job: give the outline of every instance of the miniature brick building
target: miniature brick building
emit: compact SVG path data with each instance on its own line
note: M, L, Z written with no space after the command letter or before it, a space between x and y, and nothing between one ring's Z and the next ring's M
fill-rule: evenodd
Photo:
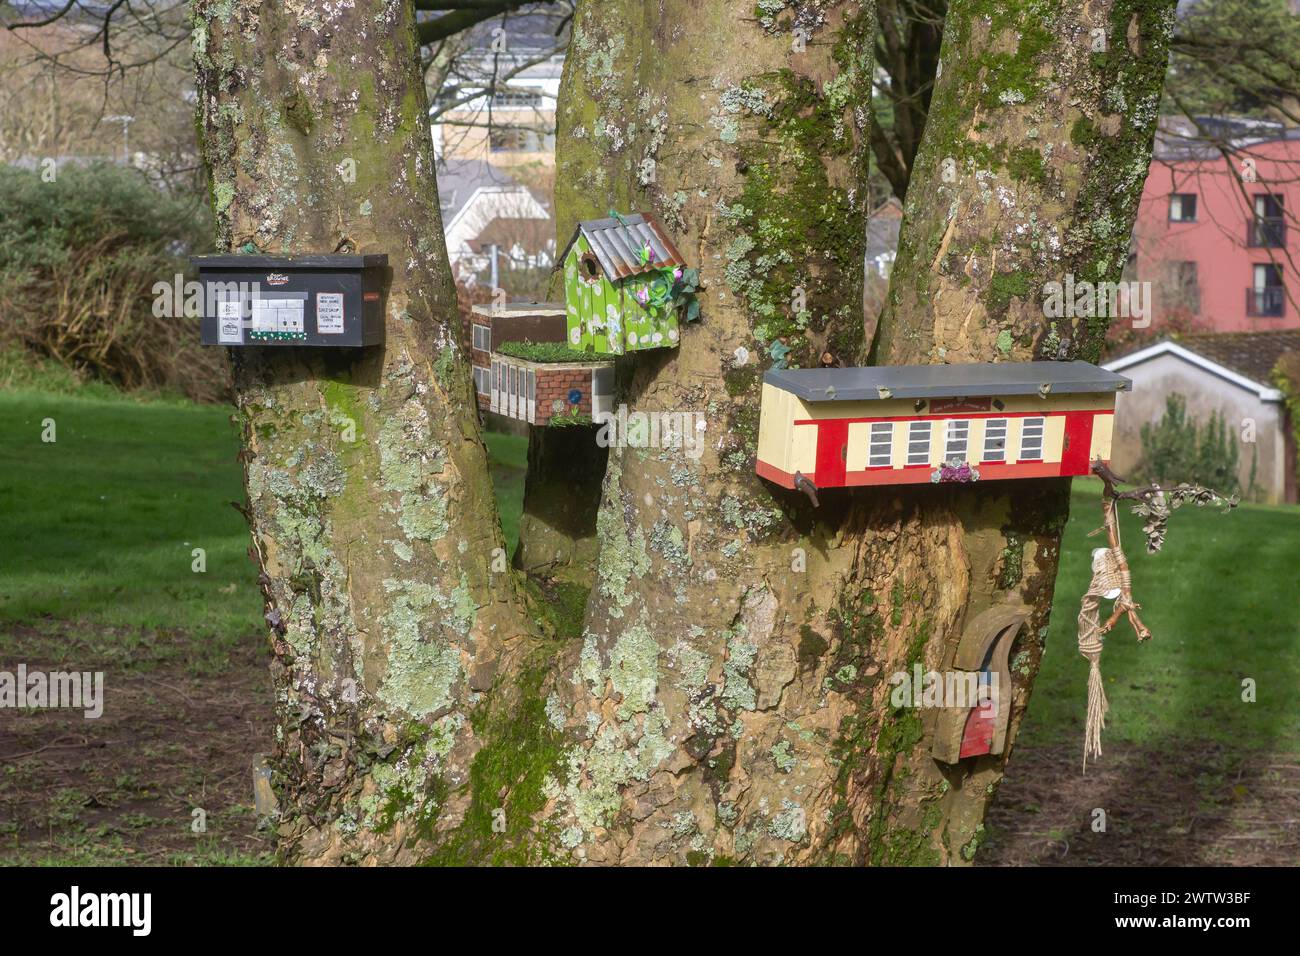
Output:
M761 476L789 489L810 482L816 488L1087 475L1094 460L1109 461L1115 393L1130 388L1129 380L1083 361L1065 362L988 363L767 371L764 378L756 471Z
M613 361L577 352L566 345L566 309L562 303L515 303L502 306L474 305L471 318L471 351L475 385L480 409L536 425L548 425L557 415L573 421L589 420L610 409L613 389Z

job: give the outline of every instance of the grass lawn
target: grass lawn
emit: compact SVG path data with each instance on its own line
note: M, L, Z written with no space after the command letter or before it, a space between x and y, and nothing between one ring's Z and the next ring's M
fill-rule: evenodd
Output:
M231 407L162 401L136 402L102 389L78 395L22 389L0 393L0 512L7 517L0 525L0 621L36 624L45 619L160 631L180 629L203 639L194 667L219 666L236 640L261 632L261 603L244 519L229 503L244 500ZM509 554L518 540L528 439L490 432L486 435ZM132 638L122 631L123 663L132 661ZM42 442L43 422L53 419L55 442ZM203 549L206 571L194 571L195 548Z
M248 538L245 520L229 503L244 499L231 409L178 402L137 402L109 395L79 396L20 390L0 394L0 507L6 518L0 525L0 621L32 623L48 618L155 631L181 629L200 639L197 667L218 666L236 640L261 631L261 604L254 567L247 556ZM42 441L43 422L53 420L55 442ZM202 549L206 570L196 571L194 549Z
M138 401L98 385L86 386L59 372L33 374L21 363L7 369L0 355L0 437L0 668L102 670L105 675L105 713L98 721L57 709L0 712L0 861L33 865L235 865L271 862L271 839L253 821L249 767L253 752L271 746L271 699L261 607L244 519L229 503L244 499L231 409L171 400ZM528 440L492 432L486 436L509 548L517 542ZM196 806L208 813L206 834L192 833L190 816ZM195 571L193 549L204 549L205 571ZM48 420L53 420L55 442L41 441Z
M1214 742L1240 748L1300 752L1300 614L1296 613L1295 591L1300 554L1300 508L1243 505L1226 515L1215 509L1185 505L1173 513L1162 553L1147 555L1140 520L1121 508L1121 536L1131 565L1134 597L1153 638L1139 646L1125 618L1107 637L1101 663L1110 709L1103 741L1141 744ZM1077 652L1077 618L1080 600L1088 585L1092 548L1104 545L1104 535L1086 536L1101 524L1099 480L1076 478L1042 670L1035 684L1019 745L1082 741L1088 665ZM1256 703L1242 702L1243 679L1255 680Z

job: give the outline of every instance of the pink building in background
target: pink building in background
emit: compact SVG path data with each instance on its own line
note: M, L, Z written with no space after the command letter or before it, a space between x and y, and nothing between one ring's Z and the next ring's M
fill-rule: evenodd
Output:
M1135 225L1133 255L1126 277L1151 282L1154 301L1153 329L1172 324L1226 332L1300 328L1300 153L1300 129L1242 120L1199 120L1200 131L1186 119L1162 123ZM1226 158L1213 141L1223 142L1232 158Z

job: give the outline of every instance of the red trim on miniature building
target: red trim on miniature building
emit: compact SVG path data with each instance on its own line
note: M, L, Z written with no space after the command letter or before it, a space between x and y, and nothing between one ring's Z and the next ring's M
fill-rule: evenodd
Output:
M841 484L831 484L812 478L818 488L875 486L931 483L931 475L936 467L928 464L897 467L875 467L862 470L846 471ZM1003 463L982 463L975 466L980 472L980 481L1068 476L1089 474L1088 469L1067 474L1061 470L1061 464L1054 462L1032 461L1008 465ZM760 460L756 464L756 474L785 488L794 489L794 475Z
M1088 474L1090 470L1090 453L1095 413L1081 412L1067 412L1061 459L1061 475L1075 475Z
M794 476L759 459L756 463L756 473L762 478L788 489L794 489Z
M819 421L818 428L815 473L812 480L819 487L839 487L845 484L848 431L848 420L841 419Z

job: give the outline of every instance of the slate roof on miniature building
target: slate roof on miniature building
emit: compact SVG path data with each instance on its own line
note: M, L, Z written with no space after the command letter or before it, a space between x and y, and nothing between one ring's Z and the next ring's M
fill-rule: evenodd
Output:
M558 258L562 261L580 234L586 238L607 278L613 282L666 266L686 267L685 261L659 225L652 217L638 212L621 218L614 217L581 221ZM642 265L639 256L640 250L648 243L654 254L654 258Z
M764 382L810 401L852 401L909 398L983 397L1039 393L1047 385L1053 394L1110 392L1131 389L1130 379L1082 361L1066 362L1038 361L1021 363L979 363L818 369L770 370L764 374Z

